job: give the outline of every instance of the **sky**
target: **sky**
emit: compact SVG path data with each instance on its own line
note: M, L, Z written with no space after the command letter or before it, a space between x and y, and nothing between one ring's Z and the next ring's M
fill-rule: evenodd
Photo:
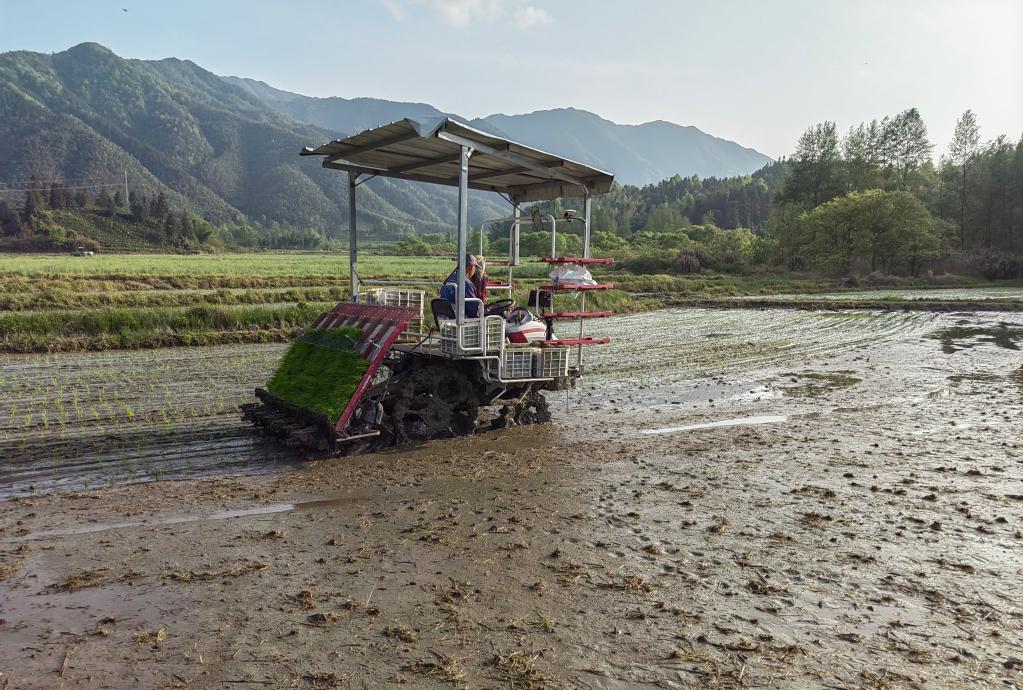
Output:
M471 119L499 112L512 114L559 107L577 107L625 125L661 119L695 127L777 157L791 152L800 133L813 123L834 119L842 132L851 125L916 107L921 111L939 156L946 148L958 116L968 108L976 113L985 140L1004 133L1016 142L1023 130L1023 0L627 0L231 0L0 0L0 50L60 51L84 41L97 41L123 57L152 59L172 56L190 60L215 73L255 78L278 88L314 96L368 97L424 102Z

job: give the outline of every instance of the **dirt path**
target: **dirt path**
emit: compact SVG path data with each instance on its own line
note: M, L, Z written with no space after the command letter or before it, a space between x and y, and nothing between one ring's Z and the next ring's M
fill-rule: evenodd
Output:
M1023 687L1023 362L1019 315L851 315L796 322L770 312L696 314L682 311L619 321L610 328L639 334L591 360L594 374L580 391L552 400L559 423L431 444L418 450L307 464L271 475L162 482L0 502L0 687L378 688L391 686L492 688L849 687ZM666 344L658 329L683 335Z

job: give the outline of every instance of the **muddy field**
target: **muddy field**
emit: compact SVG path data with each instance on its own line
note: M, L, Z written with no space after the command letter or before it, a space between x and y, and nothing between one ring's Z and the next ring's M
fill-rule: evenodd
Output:
M347 460L298 464L247 439L232 410L267 373L280 350L270 346L2 359L4 503L0 503L0 687L378 688L395 686L488 688L855 687L1023 687L1023 316L1016 314L675 310L607 320L615 345L593 350L583 387L551 398L557 422ZM56 410L60 399L64 418L16 417L10 409Z

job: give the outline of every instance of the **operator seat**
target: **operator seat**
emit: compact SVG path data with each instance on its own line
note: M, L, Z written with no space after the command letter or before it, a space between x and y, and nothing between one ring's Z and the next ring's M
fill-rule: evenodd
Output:
M430 306L435 324L439 324L440 319L445 319L454 320L456 316L453 304L447 300L442 298L431 299Z

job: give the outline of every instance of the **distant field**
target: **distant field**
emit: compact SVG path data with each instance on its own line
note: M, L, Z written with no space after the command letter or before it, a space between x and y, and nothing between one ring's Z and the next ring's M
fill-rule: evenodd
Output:
M348 256L339 254L282 252L277 253L197 255L98 254L92 257L75 257L68 255L38 254L0 254L0 274L19 274L27 276L45 274L76 275L169 275L192 276L215 275L244 276L325 275L348 276ZM441 280L455 263L451 259L444 257L399 257L366 255L359 260L360 272L364 276L436 274Z
M101 254L91 257L48 254L0 254L0 352L38 352L154 348L168 346L289 341L319 313L348 297L348 256L318 252L281 252L275 253L203 255ZM716 302L749 296L846 292L876 301L896 299L890 293L844 290L836 280L773 274L640 275L605 267L594 267L595 279L615 283L616 289L587 296L586 309L629 313L696 301ZM432 296L455 265L450 257L399 257L366 254L358 264L363 279L393 279L425 282L415 286ZM525 302L529 289L543 282L550 267L533 259L516 268L513 296L520 304ZM991 285L971 278L943 284L944 294L973 285ZM495 281L507 278L507 267L494 265L489 272ZM566 311L581 307L581 298L562 297ZM928 286L921 282L905 286L926 294ZM507 294L494 289L489 298L498 300Z
M210 255L158 255L104 254L88 257L46 254L0 254L0 351L18 353L149 348L170 346L289 341L321 312L348 297L348 256L339 254L286 252L278 253ZM358 265L363 279L405 279L430 283L419 287L432 295L456 264L448 257L404 257L365 255ZM655 306L653 302L613 290L590 303L602 307L617 306L619 311L634 311ZM528 262L515 270L523 285L516 288L515 298L524 301L529 283L536 284L549 269L539 262ZM495 266L495 279L505 278L507 268Z

